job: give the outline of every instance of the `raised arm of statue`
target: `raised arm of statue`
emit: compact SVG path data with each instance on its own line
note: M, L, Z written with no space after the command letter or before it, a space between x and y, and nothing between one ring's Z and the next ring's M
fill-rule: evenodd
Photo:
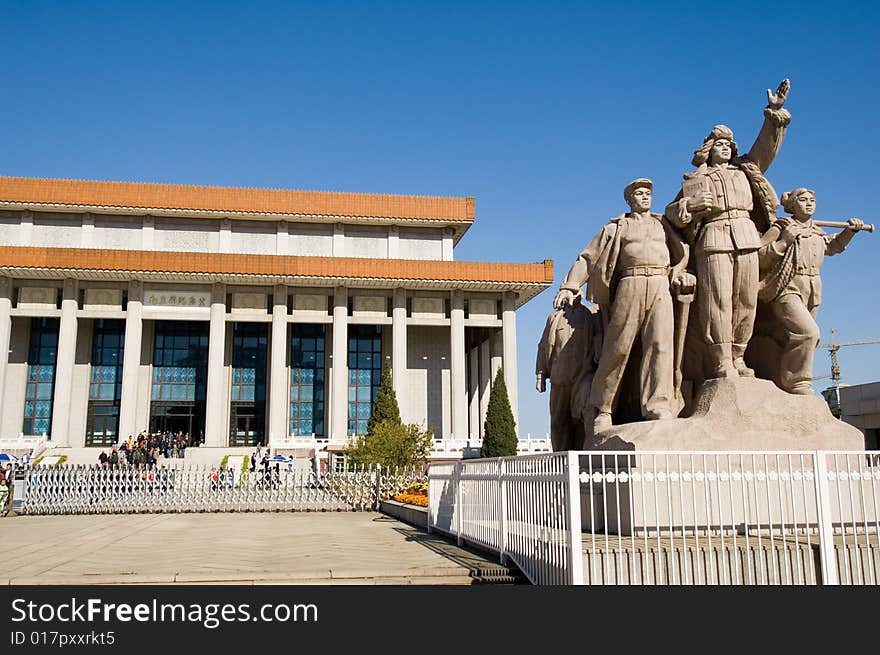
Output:
M764 110L764 121L760 131L754 143L748 153L747 158L756 163L763 173L769 168L780 149L787 127L791 120L791 115L783 106L790 88L790 81L786 79L780 83L775 94L768 89L768 105Z

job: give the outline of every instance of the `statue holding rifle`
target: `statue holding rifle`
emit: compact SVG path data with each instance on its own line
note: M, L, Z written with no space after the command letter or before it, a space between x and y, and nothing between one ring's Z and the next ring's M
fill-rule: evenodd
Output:
M805 188L799 188L781 195L782 207L792 216L777 218L764 235L759 253L761 274L759 301L767 304L767 311L761 308L764 320L760 320L756 329L759 334L768 327L781 350L779 359L764 357L763 365L773 369L771 376L779 386L791 394L813 394L811 383L814 353L819 340L819 329L815 319L822 297L821 268L825 257L841 253L856 233L862 230L873 231L873 226L866 226L861 220L853 218L845 223L830 223L832 227L844 227L843 231L833 236L827 234L819 227L830 222L812 221L816 206L815 191Z

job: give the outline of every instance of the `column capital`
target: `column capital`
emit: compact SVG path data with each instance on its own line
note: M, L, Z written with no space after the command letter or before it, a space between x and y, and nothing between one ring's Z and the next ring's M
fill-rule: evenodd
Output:
M212 298L211 300L212 304L225 304L225 297L226 287L225 283L216 282L211 285L211 294Z
M72 278L66 278L63 283L63 299L66 300L71 299L75 299L77 291L79 286L77 280Z
M142 221L143 224L152 226L154 223L154 217L148 214L143 216Z
M128 300L142 301L143 297L143 282L139 280L134 280L129 282L128 289Z
M12 289L12 278L5 276L0 276L0 295L6 296L10 294Z
M231 228L231 219L227 217L225 217L221 219L220 224L221 229L226 230L230 230Z

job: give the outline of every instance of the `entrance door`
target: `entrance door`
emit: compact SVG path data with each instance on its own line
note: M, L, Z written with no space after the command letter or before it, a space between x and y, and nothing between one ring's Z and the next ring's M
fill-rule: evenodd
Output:
M197 443L199 435L193 435L193 429L195 417L193 406L189 405L152 405L151 410L150 433L161 433L170 432L175 434L179 432L191 435L191 443Z
M87 417L85 443L86 447L102 447L115 445L118 440L118 407L114 405L101 405L90 402Z
M233 403L231 410L230 441L230 446L251 446L260 444L263 445L263 436L262 425L263 421L258 419L256 409L253 405L249 404L240 405Z

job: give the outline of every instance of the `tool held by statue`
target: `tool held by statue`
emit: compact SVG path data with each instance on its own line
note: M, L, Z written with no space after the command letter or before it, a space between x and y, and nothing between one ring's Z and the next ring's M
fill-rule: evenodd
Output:
M840 228L842 229L850 227L848 222L816 220L814 218L813 223L818 226L823 227ZM874 225L865 223L858 231L865 231L873 233L874 231Z

